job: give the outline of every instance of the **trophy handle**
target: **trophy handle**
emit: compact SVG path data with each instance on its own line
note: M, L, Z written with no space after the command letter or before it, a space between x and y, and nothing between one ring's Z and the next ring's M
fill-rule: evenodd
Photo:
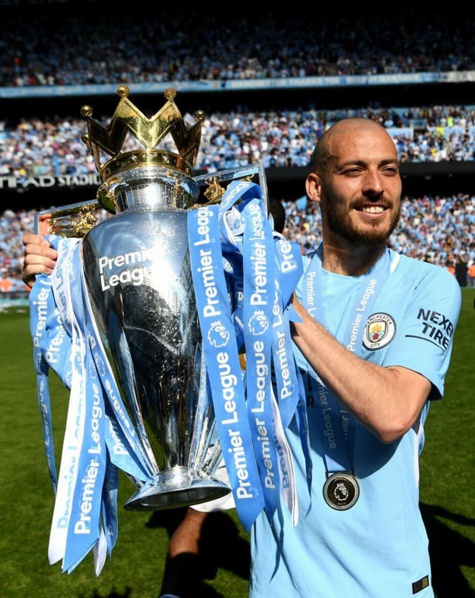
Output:
M63 237L83 238L98 222L97 210L103 209L97 200L88 201L67 205L60 208L52 208L36 212L35 217L34 230L36 234L43 236L53 234Z
M92 200L71 204L56 208L52 208L35 212L34 233L43 236L53 234L63 237L83 238L98 222L97 210L105 210L97 198ZM246 178L250 180L257 175L259 184L266 201L266 205L269 213L267 185L264 167L260 164L224 170L216 174L206 174L193 177L201 188L208 186L203 194L208 204L220 202L224 189L220 183L229 183L235 180ZM202 203L192 207L199 207Z
M221 186L221 183L229 183L236 180L245 179L251 180L257 177L265 203L267 216L270 212L268 195L267 182L263 165L259 163L254 165L247 165L242 167L229 169L210 174L199 175L193 178L201 188L207 185L207 189L202 193L206 201L201 198L201 203L195 204L192 208L210 204L219 203L224 192L225 188Z

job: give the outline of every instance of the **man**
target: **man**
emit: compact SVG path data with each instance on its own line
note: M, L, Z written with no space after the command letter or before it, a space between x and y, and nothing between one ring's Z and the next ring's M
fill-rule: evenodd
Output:
M298 317L293 323L293 336L301 369L305 372L312 469L311 488L309 493L298 431L293 424L287 434L295 461L301 517L297 526L292 528L288 511L280 507L271 523L262 515L252 533L251 597L298 595L327 598L337 595L355 598L393 598L433 596L427 538L418 506L418 454L423 442L423 425L430 401L441 398L462 297L455 278L442 268L402 256L387 249L387 240L399 221L401 182L395 144L384 128L368 119L340 120L323 134L314 151L313 171L305 181L309 200L319 202L322 218L322 246L308 257L305 270L292 304Z
M271 521L261 513L252 530L250 596L254 598L295 596L329 598L336 595L357 598L402 598L416 595L425 598L433 596L427 537L418 506L418 458L424 439L423 426L431 400L442 398L462 296L455 278L442 268L389 251L386 244L399 219L402 186L395 144L384 128L369 119L353 118L339 121L325 132L314 150L313 171L306 180L308 198L319 203L322 216L322 243L318 250L305 257L304 273L292 301L292 331L296 356L305 384L308 418L309 455L304 455L302 438L307 433L292 422L286 432L294 460L300 518L294 528L288 509L281 503ZM54 257L44 243L37 245L33 237L25 235L25 283L39 272L49 272L54 265Z

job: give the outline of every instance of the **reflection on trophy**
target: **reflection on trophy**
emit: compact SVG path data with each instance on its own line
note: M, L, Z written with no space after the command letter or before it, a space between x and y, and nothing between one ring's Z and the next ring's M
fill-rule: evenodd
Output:
M192 169L199 149L202 113L196 113L196 125L188 131L174 101L175 91L170 88L165 91L167 102L152 119L148 119L128 100L129 88L120 85L117 92L121 98L108 129L92 119L92 109L85 105L81 112L88 122L88 133L83 138L95 160L102 182L97 194L100 205L115 215L91 227L83 239L83 269L92 311L114 376L144 452L150 460L153 470L153 482L143 485L137 483L138 490L126 503L126 508L136 510L169 508L203 502L226 495L231 488L212 476L221 456L219 442L214 445L215 423L212 401L208 397L202 373L201 337L191 273L187 229L187 210L195 206L200 194L200 185L192 176ZM142 144L142 149L120 153L125 139L130 133ZM156 147L168 139L175 143L178 153ZM110 157L106 162L102 161L104 153Z

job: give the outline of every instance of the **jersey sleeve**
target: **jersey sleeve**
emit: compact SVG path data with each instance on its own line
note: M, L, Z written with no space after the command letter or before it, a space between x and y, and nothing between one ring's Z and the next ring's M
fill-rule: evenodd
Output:
M394 365L402 366L422 374L431 382L438 392L431 394L431 398L440 398L444 391L444 382L451 358L455 330L457 325L461 307L461 289L455 277L441 267L425 264L420 274L416 276L409 271L405 273L406 282L399 281L403 289L408 283L407 299L401 297L401 303L405 305L405 309L399 313L396 325L397 329L394 339L388 346L383 365L387 366Z

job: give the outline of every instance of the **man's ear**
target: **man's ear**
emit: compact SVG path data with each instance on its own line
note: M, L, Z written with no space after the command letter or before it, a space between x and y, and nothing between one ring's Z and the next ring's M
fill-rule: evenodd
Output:
M317 174L312 172L307 176L306 183L306 190L308 198L312 201L319 202L320 200L320 194L321 188L320 179Z

